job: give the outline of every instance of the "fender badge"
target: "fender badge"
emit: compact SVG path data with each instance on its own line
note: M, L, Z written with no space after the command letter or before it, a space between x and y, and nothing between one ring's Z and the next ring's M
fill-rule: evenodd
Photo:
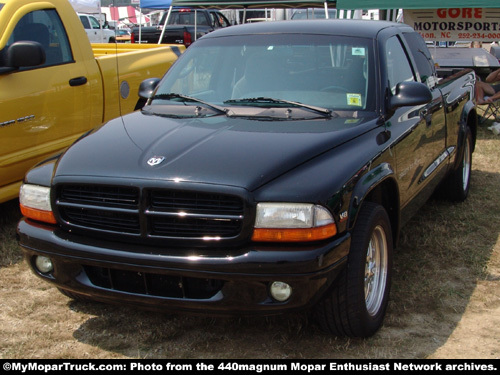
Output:
M161 164L165 159L165 157L163 156L152 156L147 162L148 165L151 166L155 166Z

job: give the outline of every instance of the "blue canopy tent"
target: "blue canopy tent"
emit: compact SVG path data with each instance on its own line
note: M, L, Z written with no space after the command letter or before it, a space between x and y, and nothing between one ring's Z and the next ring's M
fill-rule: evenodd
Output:
M140 8L157 9L162 10L167 9L171 6L172 0L140 0Z

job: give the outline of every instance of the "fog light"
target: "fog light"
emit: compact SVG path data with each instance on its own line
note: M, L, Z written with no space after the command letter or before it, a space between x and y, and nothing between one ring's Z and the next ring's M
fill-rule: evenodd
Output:
M37 256L35 262L36 267L38 271L45 274L53 271L53 265L52 261L48 257L42 256Z
M270 291L271 295L276 301L283 302L287 300L288 300L291 295L292 291L292 287L286 283L277 281L274 281L270 286Z

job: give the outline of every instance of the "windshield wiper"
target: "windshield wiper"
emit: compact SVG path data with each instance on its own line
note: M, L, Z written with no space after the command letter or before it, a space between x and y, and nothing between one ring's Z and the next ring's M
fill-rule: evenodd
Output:
M181 94L175 93L169 93L165 94L159 94L155 95L150 99L153 100L157 99L162 100L181 99L184 101L199 103L207 106L213 109L222 114L226 114L228 110L225 108L204 101L193 97Z
M331 110L324 108L287 100L282 99L278 99L266 97L257 97L255 98L251 98L233 99L227 100L222 103L227 104L231 104L254 103L268 103L283 104L287 104L292 106L297 107L308 109L326 116L330 118L333 114Z

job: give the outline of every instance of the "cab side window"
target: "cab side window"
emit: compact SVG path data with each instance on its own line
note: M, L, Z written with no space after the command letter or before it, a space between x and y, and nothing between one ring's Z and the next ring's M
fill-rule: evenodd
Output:
M87 29L91 29L91 26L89 21L87 17L88 16L80 16L80 19L84 28Z
M404 81L416 81L410 64L408 58L398 37L395 36L388 39L386 45L386 60L388 76L388 79L391 91L394 96L397 84Z
M211 23L213 27L220 27L220 24L217 18L215 13L211 13L209 14L211 21Z
M228 20L224 17L222 13L216 12L211 12L210 15L213 27L226 27L230 26L230 24Z
M198 25L209 26L207 19L204 13L202 12L196 12L196 21Z
M50 9L45 10L39 10L28 13L20 19L9 39L7 47L16 42L21 41L34 41L40 43L44 50L46 55L46 60L44 64L37 67L42 67L72 62L73 60L68 38L62 23L56 10Z
M95 17L89 16L89 18L92 30L93 29L100 29L100 25L98 20Z
M230 22L227 19L223 14L218 12L217 15L218 18L220 23L221 27L227 27L231 26Z
M403 33L405 39L409 46L411 51L420 76L420 82L427 84L431 89L435 84L435 79L433 79L436 73L435 66L434 66L432 57L422 37L417 33L415 32Z

